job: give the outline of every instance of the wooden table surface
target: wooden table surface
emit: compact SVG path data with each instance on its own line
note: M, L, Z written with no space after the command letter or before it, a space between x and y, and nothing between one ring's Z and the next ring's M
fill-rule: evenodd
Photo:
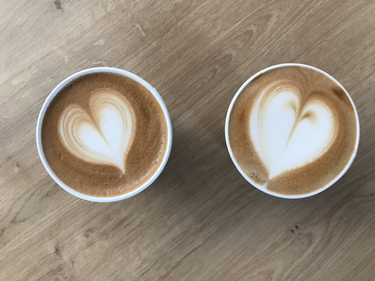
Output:
M13 1L1 0L0 19L0 251L0 280L362 280L375 280L375 4L374 0L255 1L185 1L175 0L145 1L85 0ZM38 157L35 141L35 127L40 108L50 91L63 79L76 71L95 66L114 66L136 73L158 89L170 112L174 130L173 150L165 170L152 186L131 199L109 204L86 202L67 193L49 177ZM325 70L339 80L350 93L358 109L361 125L361 140L357 158L345 176L327 191L308 199L290 200L274 198L255 189L242 178L230 160L224 140L224 120L228 106L237 89L254 73L271 65L286 62L306 63Z

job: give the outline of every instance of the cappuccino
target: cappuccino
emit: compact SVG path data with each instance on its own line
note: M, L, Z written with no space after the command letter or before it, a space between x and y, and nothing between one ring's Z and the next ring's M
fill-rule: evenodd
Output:
M66 185L82 194L95 197L116 197L133 191L146 183L157 172L165 158L167 152L168 132L166 118L160 105L152 93L142 85L131 78L115 73L98 72L83 75L71 81L57 93L48 106L45 112L41 128L41 143L45 158L54 174Z
M249 82L237 96L227 117L227 143L232 154L232 158L239 169L250 182L260 189L272 194L287 196L301 196L315 193L330 184L345 171L355 155L357 147L359 131L356 111L350 98L342 86L326 74L311 67L300 65L285 65L280 67L272 68L258 75Z

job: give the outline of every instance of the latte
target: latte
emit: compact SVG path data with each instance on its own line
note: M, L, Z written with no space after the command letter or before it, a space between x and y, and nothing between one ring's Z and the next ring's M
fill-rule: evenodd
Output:
M350 98L344 89L336 81L317 69L300 65L284 65L264 72L252 79L238 95L227 117L227 143L232 154L232 158L239 169L250 182L260 189L270 193L288 196L299 196L315 193L336 180L346 169L355 155L357 147L359 131L356 111Z
M152 93L139 83L125 76L113 73L100 72L83 75L73 80L60 90L50 103L45 113L41 128L41 142L45 158L54 174L67 186L85 195L96 197L113 197L125 194L135 190L144 184L155 175L165 158L167 152L168 132L166 118L160 105Z

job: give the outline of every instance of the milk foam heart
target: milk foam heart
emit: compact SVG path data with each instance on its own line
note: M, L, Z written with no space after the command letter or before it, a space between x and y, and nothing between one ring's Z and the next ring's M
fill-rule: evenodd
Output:
M283 198L302 198L316 194L326 189L338 180L348 168L353 160L358 146L359 134L358 117L352 100L342 85L329 75L318 69L309 66L297 64L285 64L268 68L259 72L249 79L240 89L232 101L227 114L226 125L226 142L232 159L236 167L249 182L261 191Z
M76 104L72 104L66 107L62 113L59 122L59 136L64 146L74 155L82 160L96 164L106 164L116 166L125 174L125 159L134 139L135 129L135 115L131 105L122 95L111 89L99 91L92 95L89 103L90 113L86 112L83 108Z
M302 105L302 96L297 87L284 81L281 83L278 81L264 88L255 101L250 117L250 136L258 155L268 170L270 179L284 172L299 168L312 162L324 154L330 147L334 141L337 133L337 129L334 122L333 115L328 105L323 101L313 97L309 99Z

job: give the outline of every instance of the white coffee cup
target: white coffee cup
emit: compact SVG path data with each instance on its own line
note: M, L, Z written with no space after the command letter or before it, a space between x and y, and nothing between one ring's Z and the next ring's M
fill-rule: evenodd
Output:
M309 197L317 194L327 189L339 180L346 172L349 168L353 162L356 156L358 148L360 135L360 127L358 113L354 103L348 92L346 90L337 80L327 73L317 68L308 65L296 63L285 63L268 67L262 70L255 74L251 77L242 85L233 98L228 109L226 117L225 126L225 136L227 148L230 156L235 166L242 176L251 184L261 191L276 197L288 199L297 199ZM351 102L355 112L357 129L357 139L354 152L350 160L340 174L330 182L326 185L315 191L311 193L299 195L285 195L276 193L268 190L263 186L259 185L246 175L237 162L234 156L231 148L229 144L228 128L230 115L232 111L235 102L240 94L248 84L252 81L257 77L262 74L273 69L280 68L286 66L297 66L311 69L319 72L323 74L335 82L342 88Z
M99 202L113 202L129 198L141 192L153 183L163 170L169 158L172 146L172 126L168 110L162 98L155 88L154 88L147 82L138 76L130 72L121 69L109 67L97 67L83 70L73 74L65 79L54 88L47 98L42 107L38 119L36 129L36 142L39 155L44 166L48 173L57 184L71 194L77 197L88 201ZM53 171L46 160L43 149L41 139L41 132L42 124L47 108L54 97L59 93L62 88L73 80L83 75L94 73L102 73L100 72L113 73L128 77L142 85L151 92L161 107L167 124L168 135L166 152L164 157L160 166L151 178L137 189L125 194L113 197L96 197L83 194L73 189L60 180Z

